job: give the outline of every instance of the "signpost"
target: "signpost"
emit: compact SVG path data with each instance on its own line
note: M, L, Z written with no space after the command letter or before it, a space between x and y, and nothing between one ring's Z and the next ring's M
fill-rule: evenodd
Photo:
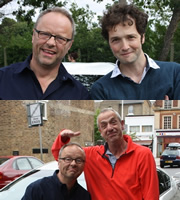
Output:
M42 138L41 127L43 125L42 112L42 104L40 103L34 103L32 104L28 104L27 107L28 119L28 123L29 127L38 126L39 128L39 134L40 146L41 160L43 160L42 142Z

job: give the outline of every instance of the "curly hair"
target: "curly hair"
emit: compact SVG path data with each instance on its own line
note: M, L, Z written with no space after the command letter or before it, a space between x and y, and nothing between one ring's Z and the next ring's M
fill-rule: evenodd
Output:
M109 35L108 33L112 28L121 23L121 24L125 25L125 23L128 23L129 26L133 25L133 23L132 19L134 19L136 27L138 32L141 36L142 37L145 32L148 20L148 15L135 6L131 4L129 5L124 5L117 3L116 3L105 12L104 11L104 15L101 20L101 26L102 30L101 32L103 37L107 40L109 39Z

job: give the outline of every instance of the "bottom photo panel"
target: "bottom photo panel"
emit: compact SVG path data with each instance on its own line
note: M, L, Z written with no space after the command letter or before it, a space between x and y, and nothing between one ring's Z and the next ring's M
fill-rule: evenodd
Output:
M22 100L14 101L2 100L0 106L0 200L57 200L62 199L81 200L140 200L144 199L163 200L180 200L180 100L101 100L97 101L91 100Z

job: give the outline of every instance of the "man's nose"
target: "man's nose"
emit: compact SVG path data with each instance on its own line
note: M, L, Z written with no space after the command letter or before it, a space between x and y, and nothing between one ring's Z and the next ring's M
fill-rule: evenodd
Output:
M110 130L114 129L113 128L112 124L108 123L107 125L107 129Z
M124 49L124 51L128 49L129 48L129 44L127 40L123 39L121 44L122 46L121 47L123 51Z
M72 160L71 165L76 165L76 161L74 160Z
M54 36L52 36L47 40L47 44L52 45L56 45L56 40Z

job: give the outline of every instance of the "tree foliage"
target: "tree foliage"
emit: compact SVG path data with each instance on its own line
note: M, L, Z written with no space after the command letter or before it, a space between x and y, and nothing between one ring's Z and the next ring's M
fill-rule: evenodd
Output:
M142 8L148 13L150 17L153 22L150 27L151 29L162 26L163 27L162 31L158 29L158 34L162 36L163 36L163 41L162 38L160 39L161 43L155 43L156 39L156 37L154 43L152 40L152 48L157 48L161 51L157 51L159 60L169 60L169 55L170 47L174 37L175 32L176 33L180 19L180 0L126 0L126 4L127 3L132 3L132 2L140 8ZM114 2L125 2L124 0L111 0ZM97 2L101 2L104 0L93 0ZM157 33L157 30L155 28L154 33ZM164 27L166 27L165 33L164 31ZM147 33L146 36L150 36ZM154 47L153 44L157 44ZM155 57L156 59L157 57L157 53ZM160 45L161 49L158 48ZM176 48L176 43L175 45L175 50ZM150 46L150 43L149 45L146 46ZM173 57L176 58L176 56Z
M101 35L101 30L97 23L92 22L95 14L91 11L90 10L88 5L85 10L85 8L78 8L77 4L73 3L70 10L72 14L74 20L76 24L76 33L75 40L72 47L71 51L75 51L79 53L79 57L78 61L83 62L98 62L102 61L107 62L114 62L115 60L113 55L112 54L108 44L103 38Z
M14 0L0 0L0 8L12 1Z
M31 51L32 29L33 24L29 25L25 22L16 22L15 20L7 18L4 18L0 26L0 44L1 50L0 54L3 56L0 56L2 58L4 57L3 53L3 49L6 49L7 57L7 64L9 64L20 61L24 60ZM1 59L0 61L0 65L1 67L5 65L4 60Z
M102 138L100 133L98 129L97 122L97 116L99 115L100 111L101 110L97 109L94 116L94 140L95 144L98 144L99 141L102 141L103 144L104 140L103 138Z
M174 60L179 62L179 39L178 41L179 33L178 19L177 17L173 27L169 25L173 22L171 19L176 10L179 12L180 4L180 0L133 0L133 3L148 12L150 17L148 27L146 33L146 41L142 49L153 58L158 59L162 54L167 56L162 60L169 60L169 46L173 40L174 46ZM16 21L6 18L3 19L0 27L0 66L4 65L2 60L3 56L3 49L6 47L8 63L15 62L23 60L31 51L32 19L35 14L36 7L40 11L52 6L66 6L69 2L66 0L48 0L44 1L36 0L19 0L19 7L17 12L15 12L17 20ZM71 51L76 51L79 55L78 61L83 62L115 62L115 59L109 47L109 44L105 41L101 35L101 29L98 23L92 22L96 14L90 10L88 4L86 8L79 8L77 4L72 3L70 9L76 24L76 33L75 40L71 49ZM99 3L104 0L93 0ZM24 6L29 6L28 9L24 9ZM114 2L120 2L117 0L111 0ZM168 26L171 31L167 32ZM125 0L129 3L131 0ZM5 0L2 2L10 2Z

